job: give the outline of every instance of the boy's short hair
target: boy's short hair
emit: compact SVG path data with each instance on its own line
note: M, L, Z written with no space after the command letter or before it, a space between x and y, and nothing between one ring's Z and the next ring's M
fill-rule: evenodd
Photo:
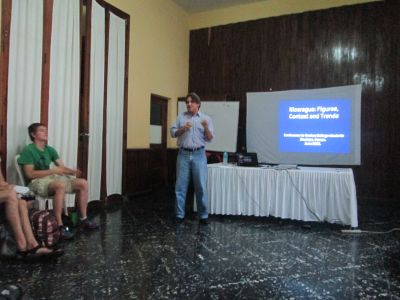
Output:
M33 141L34 141L34 137L33 134L36 133L37 128L41 126L43 126L47 128L47 126L45 124L41 123L32 123L28 128L28 132L29 138Z

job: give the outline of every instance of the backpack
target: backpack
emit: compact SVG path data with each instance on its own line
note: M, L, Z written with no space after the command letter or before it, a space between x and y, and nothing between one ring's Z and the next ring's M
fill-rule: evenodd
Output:
M31 217L32 227L35 236L38 242L43 246L50 248L54 246L59 241L60 237L60 232L58 224L56 218L53 213L47 210L40 210L42 211L37 211L33 213Z

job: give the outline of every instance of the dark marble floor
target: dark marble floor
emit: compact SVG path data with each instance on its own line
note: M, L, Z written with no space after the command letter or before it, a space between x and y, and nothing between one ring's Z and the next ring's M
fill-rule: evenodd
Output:
M64 243L65 255L54 261L34 263L1 262L0 284L21 282L34 299L400 299L400 233L344 235L339 231L342 227L328 224L304 223L273 218L231 217L212 216L210 226L199 226L194 216L182 224L176 225L171 217L173 209L173 196L161 193L151 196L135 197L98 210L95 218L101 225L101 229L90 233L80 232L73 241ZM400 225L400 207L370 203L359 205L360 228L364 230L384 231Z

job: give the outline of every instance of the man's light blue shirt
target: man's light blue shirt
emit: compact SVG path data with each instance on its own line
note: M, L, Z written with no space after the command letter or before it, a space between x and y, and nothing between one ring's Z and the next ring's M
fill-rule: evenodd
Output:
M203 113L199 112L193 116L188 112L179 114L174 125L171 127L170 132L172 137L178 137L177 142L178 147L182 148L193 149L201 147L205 147L206 143L208 142L205 137L205 132L204 128L201 123L205 120L208 122L208 128L214 138L213 126L212 119L207 115ZM185 132L179 137L176 136L176 132L179 128L184 127L187 122L191 122L192 126L189 130Z

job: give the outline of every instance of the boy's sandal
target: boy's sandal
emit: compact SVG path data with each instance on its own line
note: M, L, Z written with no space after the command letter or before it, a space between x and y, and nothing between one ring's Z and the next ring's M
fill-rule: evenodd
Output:
M21 258L23 260L30 261L34 261L47 258L58 257L64 254L64 251L61 249L53 250L49 252L38 252L42 247L39 245L29 250L23 251L17 251L17 257Z

